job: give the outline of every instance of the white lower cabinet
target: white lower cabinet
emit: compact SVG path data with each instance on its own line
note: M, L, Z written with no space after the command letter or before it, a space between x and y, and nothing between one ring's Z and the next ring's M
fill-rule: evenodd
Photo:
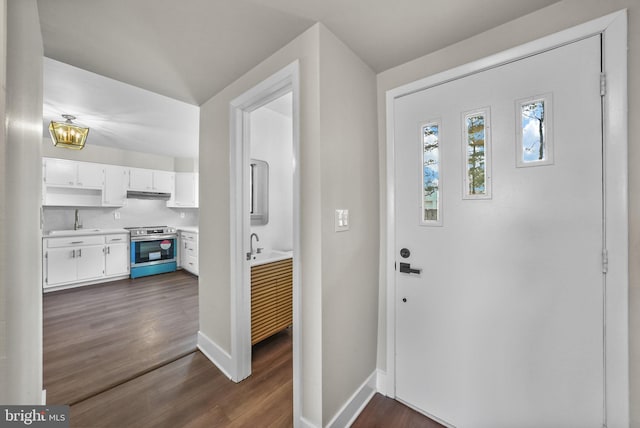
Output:
M110 277L112 276L129 275L129 238L125 233L120 235L110 235L106 236L105 259L105 276Z
M109 278L126 276L129 272L129 244L128 235L123 234L115 235L100 235L47 238L43 239L43 289L66 288L62 286L73 286L100 282Z
M193 232L181 231L180 234L180 266L184 269L196 275L199 275L198 258L198 234Z
M105 259L104 256L104 244L96 245L80 247L76 250L77 258L77 281L83 281L92 280L101 278L104 274Z
M43 271L44 275L44 288L73 282L77 280L77 260L75 256L76 248L67 247L69 248L54 248L45 250L44 257Z

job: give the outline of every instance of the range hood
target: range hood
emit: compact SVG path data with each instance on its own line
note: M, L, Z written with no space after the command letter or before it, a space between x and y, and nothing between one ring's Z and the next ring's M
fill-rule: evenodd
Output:
M127 193L127 198L134 199L158 200L162 200L166 201L171 198L171 193L162 192L142 191L129 190Z

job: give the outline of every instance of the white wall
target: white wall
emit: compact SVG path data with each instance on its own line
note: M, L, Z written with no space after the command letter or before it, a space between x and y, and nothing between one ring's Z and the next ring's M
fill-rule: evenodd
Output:
M375 74L321 24L317 24L201 106L200 163L200 256L202 260L199 285L200 297L200 330L225 351L230 352L230 277L229 102L297 59L300 65L300 156L297 162L301 177L301 299L302 359L302 391L294 391L302 396L302 416L309 426L324 426L375 369L378 248L378 223L377 150L375 134ZM333 222L335 208L349 208L354 222L349 232L334 233Z
M175 169L176 158L155 154L131 151L95 145L91 145L89 139L82 150L71 150L54 146L50 138L43 138L42 145L42 156L47 157L67 159L79 161L92 162L142 168L172 171L176 170ZM179 165L184 169L188 169L188 164L185 158L179 158ZM181 169L181 172L192 172L193 169L185 171Z
M322 183L320 188L322 199L322 346L323 426L328 424L349 398L374 371L376 354L379 226L378 199L378 159L376 133L376 116L375 73L326 27L320 26L320 59ZM335 232L334 215L336 209L349 209L350 229L344 232Z
M5 184L4 176L6 169L6 157L7 145L6 138L5 120L0 121L0 178L0 221L0 385L8 385L7 358L7 344L6 340L7 334L6 289L6 282L3 274L6 270L5 251L6 233L5 235L6 219L5 221L6 213L2 207L6 207ZM5 118L6 104L6 27L7 21L6 0L0 0L0 81L1 85L0 96L0 118ZM6 387L0 387L0 403L8 402L8 391Z
M229 106L231 101L276 72L299 59L300 70L300 140L305 143L299 161L302 178L301 189L303 196L301 206L301 219L302 246L299 257L302 265L301 278L304 288L302 292L301 329L303 361L302 368L302 398L302 414L308 422L319 427L322 419L321 342L320 201L318 190L320 183L319 140L319 25L311 28L202 105L200 111L200 195L199 256L201 261L199 275L199 311L200 331L207 336L225 351L230 352L231 325L230 244L230 199Z
M286 250L291 250L293 246L293 165L292 118L263 107L252 112L250 120L251 128L251 158L266 161L269 166L269 199L268 203L269 215L269 222L265 225L256 225L251 227L251 231L257 233L260 239L258 247Z
M198 226L198 209L190 208L166 208L166 201L152 200L127 199L127 205L121 208L78 208L81 225L86 229L94 228L109 229L128 227L165 225L172 226ZM75 216L75 207L44 207L44 224L43 229L44 233L54 230L62 230L73 229ZM120 219L115 219L113 214L117 211L120 215ZM179 215L184 212L184 219Z
M380 173L381 251L385 251L386 197L386 155L385 92L401 85L487 56L624 8L628 9L629 28L628 81L629 113L629 191L630 245L629 249L630 283L630 341L631 427L640 427L640 264L636 261L640 260L640 170L636 167L640 162L640 121L633 119L640 117L640 43L640 3L636 0L564 0L538 11L433 53L379 74L377 78L378 94L378 132L380 160ZM386 353L386 267L380 266L380 300L378 347L378 367L383 371L387 370Z
M1 173L5 186L5 200L1 208L4 215L4 235L0 244L4 247L5 265L11 269L3 269L1 288L4 292L4 309L8 328L4 344L0 344L7 358L7 376L0 386L3 391L3 404L40 404L42 388L42 306L41 267L37 261L41 259L40 236L41 162L40 158L42 127L42 62L43 48L36 0L22 0L7 2L7 93L6 106L7 142L3 149L5 162Z

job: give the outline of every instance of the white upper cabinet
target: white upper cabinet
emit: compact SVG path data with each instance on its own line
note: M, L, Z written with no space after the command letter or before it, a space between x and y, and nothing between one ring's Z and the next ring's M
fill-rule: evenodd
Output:
M174 175L175 173L167 171L153 171L153 183L154 191L169 193L174 193Z
M90 188L101 188L104 183L104 165L84 162L77 162L77 184L79 187Z
M166 202L168 207L198 207L198 174L190 173L176 173L171 171L146 169L96 163L53 158L42 158L43 171L42 202L44 206L90 206L121 207L127 204L127 190L167 193L171 195L171 199Z
M43 170L42 203L46 206L102 206L102 193L104 182L104 165L100 164L52 158L43 158Z
M173 193L174 181L174 173L169 171L164 171L135 168L131 168L129 175L129 190L162 192L169 193Z
M125 167L114 165L105 165L105 176L103 194L103 205L108 206L124 206L126 201L127 174L127 170Z
M199 179L197 173L175 173L175 190L174 197L168 204L168 206L175 207L198 207L198 183Z
M43 161L43 174L44 182L48 185L64 185L71 186L75 185L77 176L77 163L73 161L58 159L48 159L46 157Z
M45 184L51 186L65 186L87 188L101 188L103 185L104 166L100 164L73 161L63 159L43 158L43 176Z
M129 189L133 190L146 191L153 191L153 172L152 170L136 168L131 168L129 171Z

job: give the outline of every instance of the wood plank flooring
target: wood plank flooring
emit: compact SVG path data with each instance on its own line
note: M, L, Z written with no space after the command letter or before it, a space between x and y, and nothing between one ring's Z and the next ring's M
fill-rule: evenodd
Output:
M351 428L388 428L392 427L396 428L444 428L444 426L394 400L378 393L377 392L353 424Z
M118 427L136 428L153 427L189 428L220 427L292 427L292 332L286 330L253 346L252 376L237 384L229 380L203 355L194 349L198 325L197 278L183 272L168 274L123 281L47 294L44 299L45 383L49 404L71 403L70 426L79 428ZM352 427L415 427L434 428L440 425L395 401L376 394Z
M237 384L229 380L198 351L140 377L72 406L70 418L72 427L172 427L204 428L217 427L292 427L292 343L289 329L253 346L253 372L250 377Z
M44 383L48 404L72 404L195 350L198 321L198 300L197 277L181 271L172 273L118 281L45 294L43 300Z

